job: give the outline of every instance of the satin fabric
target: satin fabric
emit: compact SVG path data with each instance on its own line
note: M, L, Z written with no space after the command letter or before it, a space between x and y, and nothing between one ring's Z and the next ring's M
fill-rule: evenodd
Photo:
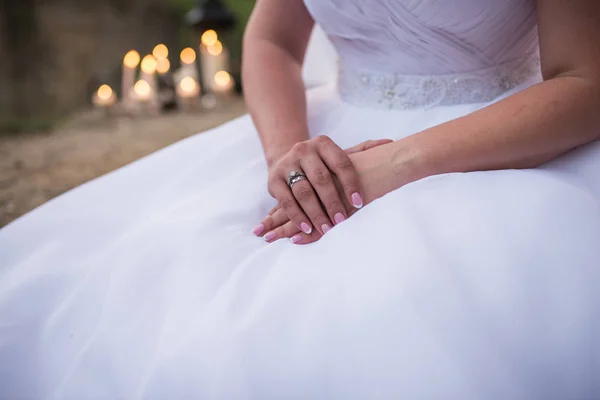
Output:
M444 174L413 182L373 202L310 246L295 246L285 239L269 245L249 232L275 203L266 192L266 168L254 126L247 116L178 143L58 197L0 230L0 398L62 399L257 399L306 398L375 399L393 398L454 399L576 399L600 397L600 293L600 143L589 144L537 169ZM427 73L464 71L532 50L535 44L521 32L533 30L533 2L521 1L310 1L306 4L345 60L376 71L383 66L399 71ZM327 133L342 147L384 137L399 139L485 107L487 102L399 111L362 108L341 102L334 84L308 91L308 119L311 136ZM416 46L415 38L429 41L434 33L449 30L485 47L486 58L451 52L439 42ZM503 98L539 82L539 75L508 93ZM404 44L410 52L396 51ZM443 53L445 64L435 61Z

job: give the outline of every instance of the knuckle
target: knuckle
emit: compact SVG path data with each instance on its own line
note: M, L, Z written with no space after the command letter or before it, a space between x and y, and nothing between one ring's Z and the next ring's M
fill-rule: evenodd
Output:
M336 200L331 200L333 201L328 202L326 206L326 209L329 210L338 210L343 209L343 207L340 201Z
M304 187L299 189L298 190L295 194L296 198L301 201L306 201L312 198L313 194L312 190L308 187Z
M296 208L296 203L293 199L289 198L287 198L280 201L280 204L283 210L284 210L287 212L291 210Z
M346 191L356 190L358 187L359 186L357 181L353 179L349 179L341 185Z
M320 170L316 171L314 176L315 182L315 184L320 185L328 185L331 183L332 179L331 175L328 171L324 170Z
M317 144L322 145L330 144L331 140L328 136L322 135L320 136L318 136L314 139Z
M353 165L349 157L341 157L336 160L335 165L339 170L351 170L353 169Z
M309 145L305 142L299 142L294 145L292 149L293 153L299 155L303 155L307 153L309 148Z

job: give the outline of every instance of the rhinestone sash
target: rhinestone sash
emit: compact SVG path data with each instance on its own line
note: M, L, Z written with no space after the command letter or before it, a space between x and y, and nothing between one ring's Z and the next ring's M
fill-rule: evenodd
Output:
M540 73L538 54L489 68L459 74L443 75L414 75L392 74L361 70L352 70L339 63L338 90L343 101L359 106L386 109L398 109L402 110L434 107L440 105L452 105L485 102L489 102Z

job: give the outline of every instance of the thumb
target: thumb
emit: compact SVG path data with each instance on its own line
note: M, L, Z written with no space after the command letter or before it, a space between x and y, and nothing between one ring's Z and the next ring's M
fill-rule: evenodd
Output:
M393 142L393 140L389 139L381 139L377 140L368 140L350 148L349 148L344 151L348 154L351 154L371 149L375 147Z

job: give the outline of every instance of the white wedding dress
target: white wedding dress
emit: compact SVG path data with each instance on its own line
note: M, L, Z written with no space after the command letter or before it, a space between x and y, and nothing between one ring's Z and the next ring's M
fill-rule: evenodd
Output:
M57 198L0 230L0 398L5 399L480 399L599 399L600 391L600 144L592 143L537 169L445 174L411 183L373 202L310 246L296 246L284 239L269 245L249 232L275 203L266 192L267 172L256 132L248 116L178 143ZM377 137L399 139L474 111L540 81L535 0L306 0L306 6L328 35L340 58L338 83L308 91L310 135L327 134L344 148Z

